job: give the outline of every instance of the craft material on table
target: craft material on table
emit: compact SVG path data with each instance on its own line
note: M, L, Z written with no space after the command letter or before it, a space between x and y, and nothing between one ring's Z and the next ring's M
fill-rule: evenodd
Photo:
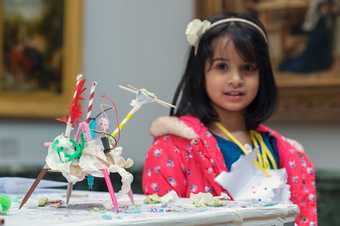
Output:
M234 224L241 225L281 225L288 222L293 224L295 216L298 212L297 206L290 204L279 204L269 203L247 202L226 201L226 205L219 207L195 207L190 199L179 199L174 202L166 204L145 204L144 201L146 197L142 195L135 195L135 205L131 205L130 202L126 196L116 196L119 200L119 212L114 212L105 208L105 204L109 202L106 193L79 191L74 191L72 197L72 202L67 208L65 202L58 208L48 205L42 207L38 207L39 201L42 197L46 197L50 200L64 200L65 196L65 190L61 190L54 193L38 194L34 193L24 209L19 210L18 208L21 196L17 195L9 195L13 201L13 205L6 217L6 226L10 226L27 225L27 221L30 225L41 226L45 225L54 226L91 226L89 225L103 226L108 225L112 226L121 225L146 225L150 226L163 225L230 225Z

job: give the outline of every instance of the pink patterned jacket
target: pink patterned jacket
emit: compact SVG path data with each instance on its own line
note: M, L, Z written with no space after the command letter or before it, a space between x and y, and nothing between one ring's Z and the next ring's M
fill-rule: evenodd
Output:
M154 121L151 127L151 133L155 138L154 143L147 153L143 175L143 189L145 194L151 194L156 193L160 195L164 195L171 190L175 190L180 197L188 197L190 193L207 192L218 195L225 190L213 180L221 172L227 170L222 154L214 137L202 123L197 118L190 116L183 116L179 118L175 117L162 117ZM285 168L288 176L288 181L291 191L291 201L299 206L300 212L295 221L297 225L305 225L312 226L317 225L316 194L314 170L312 164L300 145L296 142L283 137L282 135L262 125L256 129L260 132L268 132L276 139L278 149L280 164L280 168Z

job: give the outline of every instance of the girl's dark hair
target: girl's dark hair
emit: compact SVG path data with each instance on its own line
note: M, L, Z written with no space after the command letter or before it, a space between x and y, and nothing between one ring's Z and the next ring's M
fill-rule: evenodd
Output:
M254 129L262 122L268 119L272 114L276 106L277 94L277 89L274 78L269 53L268 44L263 36L257 29L250 25L240 22L223 23L212 28L205 32L200 39L198 49L196 55L194 53L194 47L191 48L185 71L179 84L175 92L172 103L177 106L176 110L171 109L170 115L180 116L185 115L191 115L200 119L206 125L219 119L211 104L205 88L205 66L206 62L211 60L214 54L213 41L219 38L227 36L232 40L239 54L245 61L255 63L259 71L260 82L257 95L251 104L246 108L245 115L246 125L248 129ZM211 23L226 18L234 17L246 19L258 25L265 31L264 27L260 21L245 14L226 13L208 19Z

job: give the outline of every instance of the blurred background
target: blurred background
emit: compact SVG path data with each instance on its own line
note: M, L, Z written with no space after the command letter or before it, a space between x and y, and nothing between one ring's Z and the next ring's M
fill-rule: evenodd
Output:
M226 1L162 0L103 0L99 1L91 0L0 0L0 41L2 45L0 56L0 176L16 176L35 177L39 169L43 166L46 153L43 143L52 139L65 130L65 126L54 119L66 114L72 94L76 74L80 72L84 74L89 84L95 79L98 83L96 91L97 96L107 95L115 101L121 119L130 109L129 104L134 95L118 88L118 84L131 84L137 87L143 87L155 93L164 100L171 101L176 86L184 69L186 57L189 48L184 33L187 24L195 17L204 17L224 10L248 12L261 19L267 29L270 40L274 66L280 91L280 104L278 112L268 124L283 134L302 143L317 169L317 186L318 192L320 225L340 225L335 213L336 205L340 203L340 62L338 58L340 25L338 18L338 1L307 0L293 1L230 0ZM149 134L150 123L156 118L168 114L168 109L154 104L144 106L128 124L121 134L120 145L124 147L123 156L134 159L135 164L132 170L135 175L134 192L141 192L141 176L145 153L152 142L152 138ZM104 190L103 182L98 178L95 186L96 190ZM63 180L59 174L51 174L47 178ZM82 189L86 186L79 183L78 188ZM119 187L119 177L114 177L116 181Z

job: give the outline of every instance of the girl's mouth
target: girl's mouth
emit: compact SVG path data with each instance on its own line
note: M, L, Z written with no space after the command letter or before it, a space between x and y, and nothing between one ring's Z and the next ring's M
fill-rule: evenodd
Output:
M224 96L230 101L237 101L241 100L241 99L245 94L244 92L240 91L227 91L229 92L224 92Z
M244 94L244 92L240 91L227 91L229 92L224 92L224 95L231 96L243 96Z

